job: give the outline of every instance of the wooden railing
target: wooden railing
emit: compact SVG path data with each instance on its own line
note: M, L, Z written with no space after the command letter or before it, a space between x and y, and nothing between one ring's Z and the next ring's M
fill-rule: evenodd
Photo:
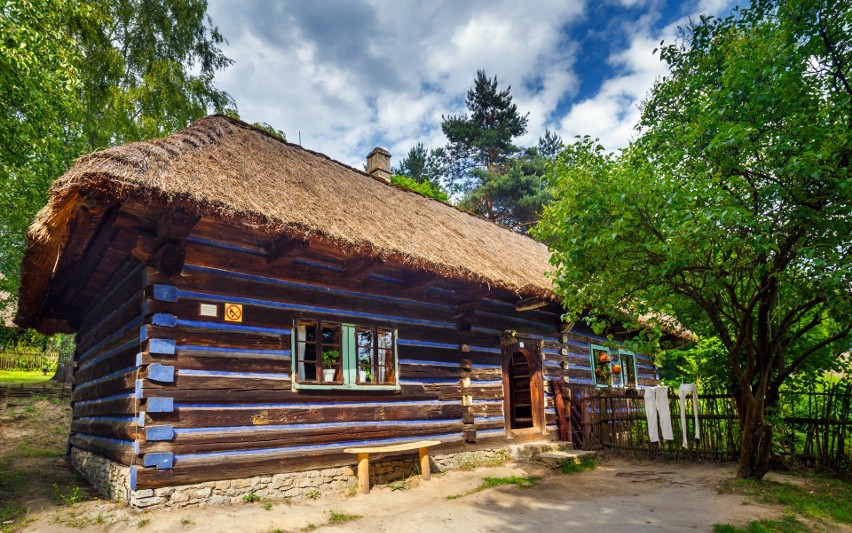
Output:
M575 431L581 438L582 448L649 457L733 461L739 457L740 426L733 396L726 394L700 394L698 399L700 439L694 439L694 422L690 395L686 402L687 448L683 447L679 400L675 389L670 389L668 395L674 440L650 443L642 390L631 396L622 390L604 389L587 389L574 397ZM816 391L785 394L777 409L766 416L775 427L774 455L789 465L802 465L840 472L852 472L852 382L844 381Z
M24 371L45 370L51 372L55 371L59 357L59 352L50 352L34 353L10 351L0 351L0 370L20 370Z

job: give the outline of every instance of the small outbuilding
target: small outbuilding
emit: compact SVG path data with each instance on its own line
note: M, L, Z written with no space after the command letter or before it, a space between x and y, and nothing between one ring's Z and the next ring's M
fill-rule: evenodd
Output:
M76 332L72 427L68 446L71 462L101 490L139 506L228 500L250 491L270 497L298 496L304 490L339 490L348 484L355 458L343 449L437 439L433 467L451 464L455 453L493 453L515 441L570 439L562 388L599 385L639 387L657 383L654 368L646 356L616 349L582 325L561 324L559 301L550 289L548 248L534 240L389 183L390 154L378 148L369 156L369 172L359 171L225 116L209 116L168 137L111 148L82 157L53 187L49 201L29 230L17 323L47 333ZM376 480L404 474L410 462L391 456L391 466L373 465Z

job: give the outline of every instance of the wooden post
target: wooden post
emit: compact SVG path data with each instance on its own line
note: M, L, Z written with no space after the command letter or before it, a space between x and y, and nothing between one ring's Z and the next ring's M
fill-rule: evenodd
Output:
M418 449L419 456L420 462L421 476L422 480L429 480L431 476L431 466L429 456L428 448L424 447Z
M358 484L359 492L363 494L368 494L370 491L369 476L369 454L365 453L358 453Z

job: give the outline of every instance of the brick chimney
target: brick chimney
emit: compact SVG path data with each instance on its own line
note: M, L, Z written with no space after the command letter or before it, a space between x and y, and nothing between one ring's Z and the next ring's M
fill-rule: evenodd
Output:
M367 173L376 178L380 179L386 183L390 183L391 171L391 153L384 149L379 147L375 147L368 156L367 161Z

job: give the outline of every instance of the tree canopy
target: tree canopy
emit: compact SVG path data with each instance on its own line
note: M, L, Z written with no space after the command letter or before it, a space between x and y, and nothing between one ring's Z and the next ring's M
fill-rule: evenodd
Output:
M672 316L694 331L717 337L724 348L726 368L731 376L743 432L739 476L761 478L767 470L773 430L765 411L776 403L783 383L822 350L847 348L852 319L852 282L849 160L852 153L852 94L849 83L852 61L851 12L837 3L814 0L795 2L761 0L725 19L704 17L684 28L680 42L662 45L658 52L670 71L654 87L643 107L638 139L619 155L609 154L592 139L582 139L562 152L550 178L556 201L547 208L535 234L552 247L556 290L563 296L571 317L587 312L636 324L638 314L650 312Z
M110 145L165 135L214 110L220 112L235 106L230 96L214 87L213 74L231 64L218 47L224 40L206 14L206 0L45 0L40 2L0 0L0 129L0 289L6 300L16 298L25 231L37 210L45 204L50 183L64 172L75 157Z

